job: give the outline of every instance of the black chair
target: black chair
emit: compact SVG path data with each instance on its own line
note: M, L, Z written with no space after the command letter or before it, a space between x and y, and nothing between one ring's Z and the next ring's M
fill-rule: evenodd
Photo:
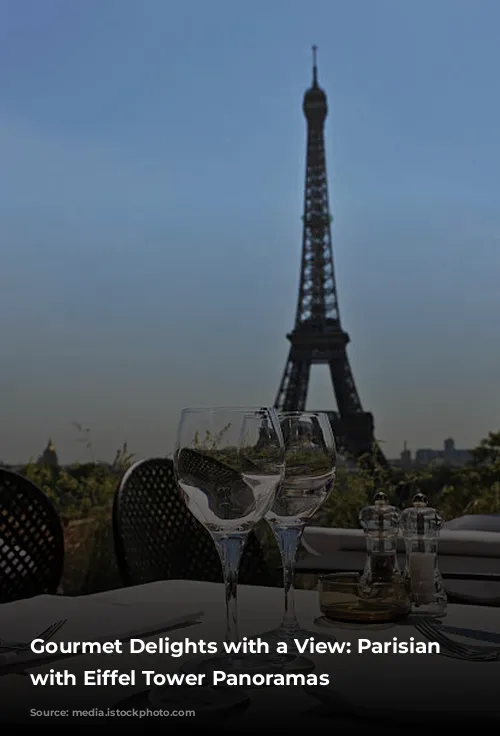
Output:
M62 577L64 565L64 537L62 525L54 506L41 489L28 479L4 468L0 468L0 603L6 603L43 594L56 594Z
M222 572L220 559L211 536L191 513L185 504L175 480L173 462L165 458L152 458L137 462L125 473L115 495L113 511L113 533L117 562L124 585L137 585L169 579L179 579L218 582L222 582ZM242 584L253 585L274 585L275 579L270 568L266 563L261 546L255 534L250 532L242 557L239 579Z

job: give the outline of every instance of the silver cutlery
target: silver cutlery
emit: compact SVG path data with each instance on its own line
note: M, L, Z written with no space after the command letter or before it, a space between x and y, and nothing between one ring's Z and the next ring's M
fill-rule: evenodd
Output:
M460 643L447 636L440 628L435 625L433 621L426 618L415 618L412 622L413 627L430 641L438 643L442 649L441 653L447 656L454 656L457 658L469 661L500 661L500 648L491 646L471 647Z
M30 640L25 642L7 642L0 638L0 652L21 652L29 650L31 646L31 642L35 639L42 639L46 641L50 640L64 625L67 622L67 618L52 624Z

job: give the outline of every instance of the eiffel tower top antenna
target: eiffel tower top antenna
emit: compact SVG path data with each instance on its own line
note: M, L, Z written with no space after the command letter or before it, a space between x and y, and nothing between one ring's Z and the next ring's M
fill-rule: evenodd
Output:
M317 53L318 47L315 45L312 46L313 62L313 86L317 86L318 82L317 81Z

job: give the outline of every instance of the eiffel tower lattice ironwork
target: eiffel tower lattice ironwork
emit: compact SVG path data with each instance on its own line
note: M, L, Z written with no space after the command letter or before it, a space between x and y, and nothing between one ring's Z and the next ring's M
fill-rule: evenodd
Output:
M329 205L324 136L324 125L328 110L326 94L318 85L317 76L316 47L313 47L313 84L304 95L303 110L307 123L307 151L301 271L298 301L294 330L286 337L292 343L274 407L282 411L305 411L311 368L312 364L325 364L329 366L338 412L328 412L339 448L357 457L374 451L374 424L372 414L363 411L347 356L348 333L342 330L336 289L331 236L331 219Z

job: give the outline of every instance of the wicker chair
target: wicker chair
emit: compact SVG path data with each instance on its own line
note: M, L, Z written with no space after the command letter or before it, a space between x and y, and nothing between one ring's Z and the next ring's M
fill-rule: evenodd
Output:
M0 468L0 603L6 603L43 594L56 594L62 577L64 565L64 536L61 522L57 513L50 501L40 488L26 478L4 468Z
M116 557L123 583L128 586L170 579L180 579L218 582L222 581L221 563L212 538L203 526L198 522L185 505L174 478L173 462L165 458L154 458L137 462L125 473L115 495L113 513L113 529ZM239 581L243 584L272 585L275 581L270 569L266 564L258 539L252 531L249 536L242 558Z

